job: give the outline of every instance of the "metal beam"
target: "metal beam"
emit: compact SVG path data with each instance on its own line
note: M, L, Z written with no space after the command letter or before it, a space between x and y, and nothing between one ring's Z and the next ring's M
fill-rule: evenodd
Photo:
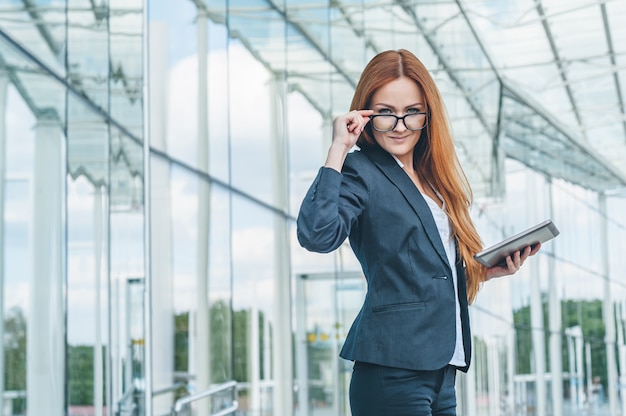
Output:
M560 77L563 83L574 114L579 126L584 126L580 114L576 101L574 98L566 72L566 69L558 51L551 29L548 22L548 17L543 8L541 1L537 0L535 4L538 13L540 17L541 23L548 41L557 66ZM583 134L586 139L586 131L582 128Z
M619 77L617 70L618 66L615 57L615 51L613 45L612 36L605 2L600 2L601 11L608 48L609 56L611 64L613 78L619 106L622 118L622 124L625 134L625 140L626 138L626 115L625 104Z

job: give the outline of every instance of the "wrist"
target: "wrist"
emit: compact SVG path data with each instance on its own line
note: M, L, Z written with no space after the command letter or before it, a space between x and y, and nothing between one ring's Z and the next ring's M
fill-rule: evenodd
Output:
M329 154L339 154L344 156L347 155L353 146L353 144L345 143L344 141L340 140L333 140L329 149Z

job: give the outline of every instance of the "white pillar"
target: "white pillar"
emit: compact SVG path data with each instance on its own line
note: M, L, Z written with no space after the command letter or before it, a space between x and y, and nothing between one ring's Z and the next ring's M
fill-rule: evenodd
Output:
M6 128L6 117L7 89L9 81L7 74L3 71L0 71L0 334L4 334L4 286L5 282L4 275L4 198L5 170ZM4 382L5 367L4 352L4 343L0 341L0 411L4 408L3 397L3 393L5 389Z
M94 209L93 213L94 231L94 266L95 278L94 327L93 377L94 415L102 415L104 405L103 388L104 375L103 366L103 358L102 323L103 319L102 312L102 263L104 227L104 217L103 188L97 185L94 190Z
M583 336L582 329L575 339L576 349L576 371L577 383L576 382L577 389L577 395L579 398L579 406L583 408L584 402L584 381L583 350Z
M250 335L250 341L247 346L248 351L249 375L250 389L249 393L250 397L250 401L249 412L250 416L259 416L262 414L261 409L261 399L260 395L261 391L260 384L260 363L259 350L260 346L259 315L259 311L257 303L258 298L256 296L251 307L249 318L249 327L248 332Z
M173 385L174 361L174 324L172 242L172 225L170 179L170 167L168 162L151 163L152 202L151 219L150 225L152 238L151 247L152 333L152 384L154 390L164 389ZM151 146L162 151L167 151L168 97L168 34L166 22L151 22L149 44L150 71L149 94L150 110L149 117ZM165 414L172 408L173 392L161 394L153 398L153 414Z
M549 341L551 384L552 407L552 416L563 416L563 388L562 341L561 330L562 326L561 311L561 305L559 295L559 280L558 276L555 272L555 265L554 256L549 256L547 261L548 263L548 274L549 284L548 291L549 313ZM549 179L547 183L549 195L548 198L549 204L550 218L553 218L552 189L552 183ZM555 240L551 244L552 253L555 253Z
M271 366L272 364L270 359L272 350L271 345L271 334L270 323L268 317L264 315L263 323L264 327L263 334L263 357L266 357L263 361L263 385L268 387L268 383L271 383Z
M198 183L198 225L196 286L197 290L196 334L195 367L193 371L196 376L196 384L199 392L207 389L211 386L210 340L209 265L210 211L210 182L200 179ZM198 15L196 20L198 49L198 85L197 142L198 150L197 158L198 170L209 173L208 99L208 17L203 10L198 9ZM210 414L210 400L199 400L198 405L198 415Z
M618 312L616 312L618 342L619 360L619 382L621 410L622 416L626 416L626 349L624 332L626 328L624 327L625 321L625 304L623 300L619 304ZM590 382L589 386L591 386Z
M507 385L508 386L506 394L507 404L507 409L512 412L515 407L515 380L516 368L515 353L516 343L515 330L512 326L507 333L507 372L508 376Z
M142 360L144 364L143 378L144 388L144 395L143 399L145 415L153 416L154 366L153 352L155 345L152 324L154 320L152 315L154 302L153 296L152 237L152 209L151 158L151 127L149 121L151 110L149 96L149 81L150 77L149 50L148 42L150 33L148 22L148 13L145 9L142 15L142 57L143 75L141 79L142 83L142 95L145 99L142 108L143 121L142 126L143 175L135 180L141 182L143 194L143 245L144 249L143 262L144 269L143 284L143 300L142 311L143 337ZM143 5L147 8L147 1L143 1Z
M110 288L111 292L110 311L110 328L108 341L111 366L110 371L110 381L108 393L108 407L111 409L116 409L117 404L123 395L123 386L127 385L123 379L123 362L126 352L124 341L122 334L122 328L125 324L123 321L126 317L123 306L123 291L121 288L121 281L119 277L115 278L110 275Z
M489 405L489 415L494 416L500 416L500 403L501 395L500 384L501 386L498 340L495 338L490 338L486 340L487 348L488 381L489 389L488 387Z
M605 340L607 356L607 389L609 405L609 415L613 416L617 415L617 368L615 346L616 348L615 324L614 320L613 299L612 301L609 267L608 236L606 210L606 195L602 193L599 194L600 226L600 238L602 262L602 274L604 277L604 290L603 313L605 328Z
M293 413L293 366L291 358L284 359L292 356L291 299L290 240L290 230L287 218L275 214L274 233L275 275L274 286L275 297L273 318L274 324L274 347L273 352L274 374L274 414L281 415L289 415ZM274 205L285 212L289 212L288 185L288 173L286 125L286 82L282 74L277 74L271 81L271 94L272 158L274 193L273 197Z
M536 416L546 416L546 388L545 369L546 365L545 348L545 341L542 298L541 295L539 258L536 258L530 264L530 301L531 323L532 347L534 360L535 380ZM529 219L531 223L537 222L538 216L536 209L535 199L537 192L537 181L534 173L530 172L527 176L527 189L529 204L528 209Z
M342 398L340 395L340 390L339 386L340 380L340 369L338 337L337 338L338 330L334 326L330 332L331 349L333 358L331 362L333 386L333 402L331 411L333 415L339 415L340 402ZM330 290L328 295L332 300L334 323L339 321L337 302L337 293L339 289L338 285L342 285L340 277L337 284L337 280L333 285L329 286Z
M575 384L576 377L575 360L575 347L573 331L578 327L572 327L566 329L568 352L569 374L569 378L570 396L572 404L573 405L578 403L577 394L577 390Z
M593 381L591 357L591 351L590 342L585 342L586 365L587 379L586 383L587 389L586 387L586 392L587 402L591 402L593 386Z
M296 302L295 306L296 322L295 330L296 332L296 369L298 384L298 416L309 416L309 396L308 373L308 344L306 330L306 286L305 277L297 276L295 284L295 292Z
M65 384L65 314L63 290L64 263L63 258L65 239L64 235L65 159L62 135L58 120L40 117L37 121L35 139L34 175L32 192L33 222L31 243L32 249L33 279L30 284L30 294L27 337L27 398L28 414L35 415L60 416L65 414L64 402Z

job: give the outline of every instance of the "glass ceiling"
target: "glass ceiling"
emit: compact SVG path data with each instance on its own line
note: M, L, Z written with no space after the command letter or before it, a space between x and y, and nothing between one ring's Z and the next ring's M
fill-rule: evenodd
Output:
M598 191L623 188L626 183L626 121L624 100L626 95L626 2L622 0L494 0L332 1L330 5L309 0L295 0L280 4L270 0L230 0L228 16L223 9L206 9L213 20L227 22L232 35L239 38L272 72L286 72L292 88L302 91L316 107L329 117L346 109L360 72L369 57L384 49L403 47L413 50L432 71L447 102L461 158L478 195L498 195L500 188L498 175L493 175L501 157L493 143L498 143L504 154L546 174ZM282 39L272 39L271 25L287 21L289 58L275 59ZM332 95L322 84L329 79L333 82Z
M446 101L461 161L477 196L500 196L504 176L496 174L506 155L539 171L600 192L626 188L626 0L333 0L327 3L314 0L231 0L224 2L189 0L215 23L226 24L232 37L237 38L271 71L287 80L290 90L299 91L327 118L346 111L361 70L374 54L385 49L404 48L414 51L431 71ZM13 82L34 110L54 111L62 119L62 90L48 95L36 79L42 65L68 82L97 108L105 107L100 75L109 57L85 53L81 62L70 62L68 76L63 60L65 6L38 5L25 1L0 0L0 67L8 69ZM113 124L127 127L130 136L142 137L135 120L140 113L136 98L140 92L141 68L123 58L139 51L142 33L132 33L140 23L143 7L140 0L108 2L110 19L120 22L124 38L118 43L117 56L111 56L113 75L123 78L123 86L109 106ZM82 40L69 46L88 48L89 40L102 41L107 37L103 2L76 0L68 7L76 37ZM84 143L84 157L106 156L100 148L90 152L88 140ZM26 62L19 45L39 59L38 63ZM70 164L80 173L80 153ZM97 180L101 173L90 173L91 180ZM133 47L125 51L130 39Z

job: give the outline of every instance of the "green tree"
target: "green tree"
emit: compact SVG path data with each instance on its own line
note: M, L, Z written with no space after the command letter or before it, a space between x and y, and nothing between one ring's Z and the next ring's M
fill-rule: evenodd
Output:
M562 342L562 353L563 371L569 371L569 353L564 329L579 325L581 327L584 343L589 343L591 354L591 362L594 376L600 376L602 383L606 386L607 375L606 362L606 348L604 343L605 329L603 319L603 305L601 300L566 300L561 303L562 319L562 328L561 332ZM525 306L513 312L516 335L516 373L521 374L527 374L531 372L532 347L532 332L529 306ZM545 333L545 346L546 356L549 361L549 343L548 306L544 295L542 303Z
M189 312L185 312L180 314L176 314L174 317L174 371L186 373L188 370L189 332Z
M21 308L17 307L13 307L7 313L4 322L4 353L5 369L4 380L5 390L12 391L25 391L27 387L26 382L27 372L26 367L27 325L25 316ZM13 400L13 414L20 414L24 412L26 405L25 398L22 398Z

